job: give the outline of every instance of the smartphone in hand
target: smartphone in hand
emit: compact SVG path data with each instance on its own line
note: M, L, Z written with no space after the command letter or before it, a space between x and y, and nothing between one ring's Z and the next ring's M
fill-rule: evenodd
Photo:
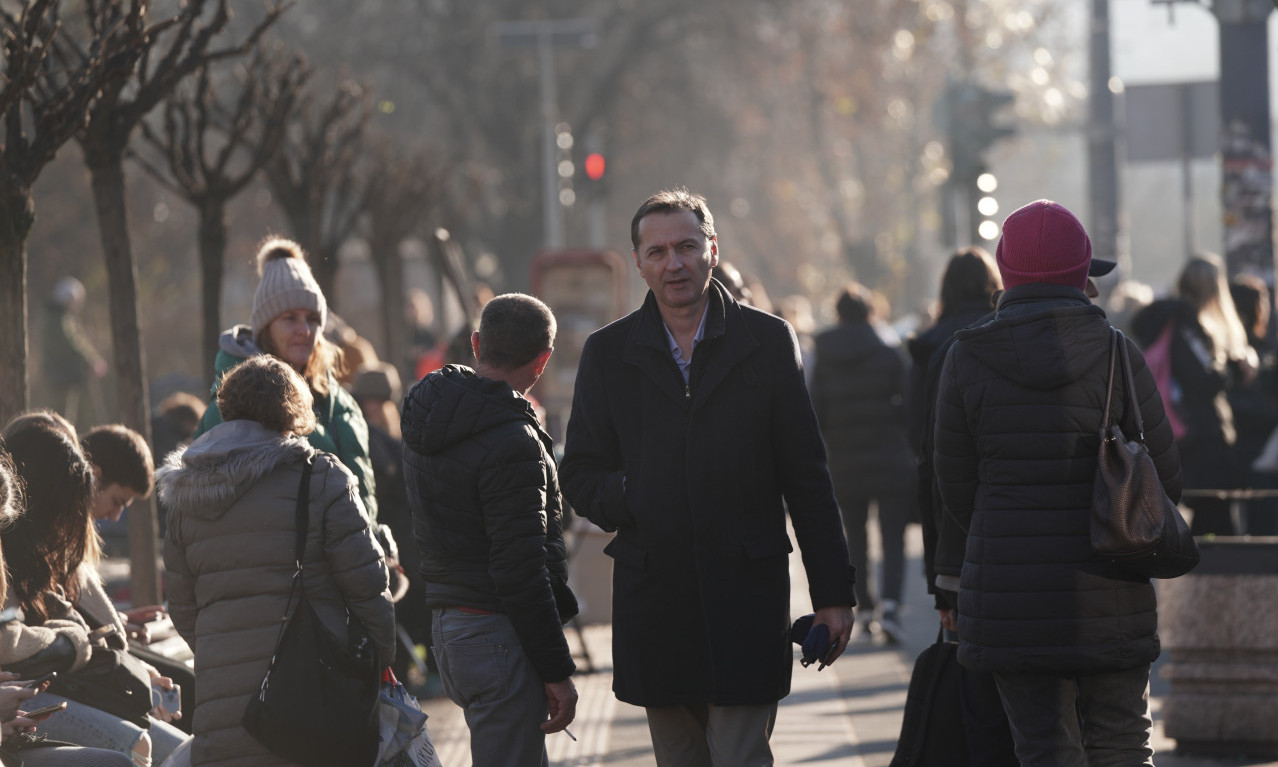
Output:
M66 709L68 704L65 700L55 704L26 712L22 716L33 721L42 721L53 714Z
M31 689L40 689L45 683L50 682L57 677L57 673L55 670L54 672L50 672L33 679L24 684L23 687Z

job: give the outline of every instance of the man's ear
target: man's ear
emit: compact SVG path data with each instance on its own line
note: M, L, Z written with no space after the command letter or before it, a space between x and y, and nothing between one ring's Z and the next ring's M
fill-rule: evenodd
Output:
M480 352L480 337L477 330L472 332L471 339L471 346L476 362L478 361Z
M539 353L534 360L534 371L536 376L540 377L542 374L553 352L553 346L552 348L548 348Z
M640 262L638 252L632 249L632 254L636 270L641 272Z
M711 262L710 264L712 268L718 265L719 261L719 257L717 245L717 236L710 239Z

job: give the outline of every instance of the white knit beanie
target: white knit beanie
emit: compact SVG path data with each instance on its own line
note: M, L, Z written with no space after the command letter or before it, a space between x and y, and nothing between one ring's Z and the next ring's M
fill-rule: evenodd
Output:
M250 323L253 336L258 337L275 318L287 311L298 309L310 309L320 314L321 332L327 320L326 301L306 262L300 246L287 239L269 239L262 245L257 255L258 269L261 279L254 297Z

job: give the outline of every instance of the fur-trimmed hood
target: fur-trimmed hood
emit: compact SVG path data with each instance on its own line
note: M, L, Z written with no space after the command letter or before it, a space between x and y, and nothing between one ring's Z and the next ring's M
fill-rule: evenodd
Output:
M156 474L159 497L170 508L179 508L200 518L216 519L255 483L282 463L305 459L317 453L304 438L286 437L251 420L235 420L222 423L202 435L188 447L171 453Z

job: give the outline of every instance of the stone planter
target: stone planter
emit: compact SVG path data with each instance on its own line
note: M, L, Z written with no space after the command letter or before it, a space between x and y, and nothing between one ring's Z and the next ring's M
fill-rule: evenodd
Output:
M1157 582L1164 661L1161 674L1171 687L1162 707L1166 735L1176 740L1178 751L1202 753L1278 755L1278 537L1219 537L1199 542L1203 560L1192 573L1177 579Z

